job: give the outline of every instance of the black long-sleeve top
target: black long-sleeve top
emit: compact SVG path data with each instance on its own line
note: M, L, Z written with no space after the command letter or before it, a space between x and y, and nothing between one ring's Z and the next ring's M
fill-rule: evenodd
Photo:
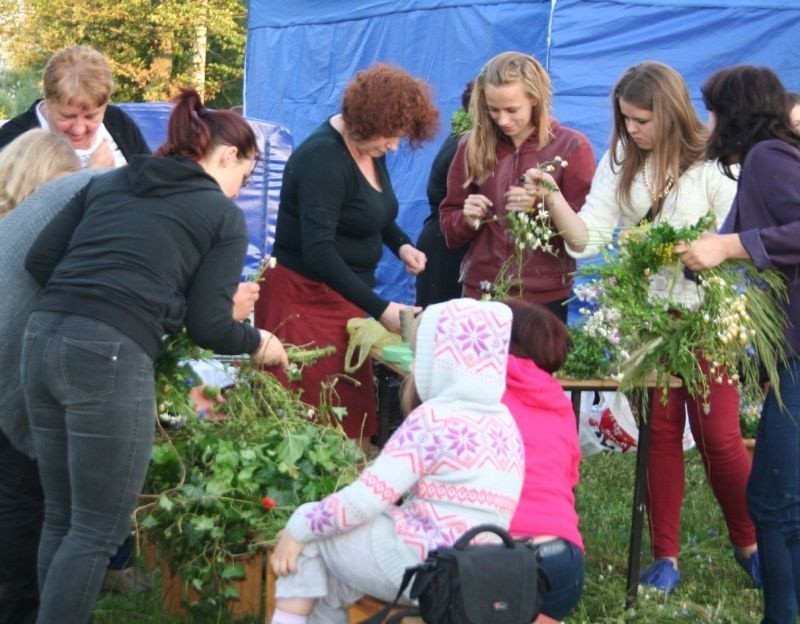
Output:
M104 114L103 123L116 144L127 161L137 154L150 154L150 150L142 133L134 121L121 109L113 105L108 105ZM0 126L0 150L14 139L28 130L40 127L39 120L35 110L41 100L36 100L29 109Z
M45 290L36 309L84 315L108 323L139 343L155 359L163 351L163 338L185 325L191 338L200 346L222 354L253 353L260 343L260 334L254 327L232 320L232 297L239 283L247 246L246 223L239 207L223 193L216 181L195 162L177 158L135 156L128 166L95 177L44 229L27 254L26 268Z
M379 318L389 304L373 291L375 283L374 273L385 243L397 256L400 246L412 242L395 222L398 212L398 203L389 178L384 158L374 159L382 190L376 190L366 179L351 156L340 134L326 120L291 155L284 170L273 254L280 263L305 277L323 282L375 318Z

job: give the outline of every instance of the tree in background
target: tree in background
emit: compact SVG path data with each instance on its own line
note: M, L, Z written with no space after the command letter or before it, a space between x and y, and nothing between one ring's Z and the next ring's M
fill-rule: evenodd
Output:
M0 119L9 118L28 108L32 102L41 96L41 91L38 85L41 75L41 70L37 73L30 70L17 71L0 69Z
M115 101L160 101L168 99L179 86L193 84L207 101L220 108L241 104L246 25L246 0L36 0L0 0L0 37L6 58L6 69L0 79L4 86L9 80L4 75L40 76L47 60L56 49L75 44L90 45L107 55L117 84L114 96ZM7 115L19 112L31 104L29 99L18 111L6 110Z

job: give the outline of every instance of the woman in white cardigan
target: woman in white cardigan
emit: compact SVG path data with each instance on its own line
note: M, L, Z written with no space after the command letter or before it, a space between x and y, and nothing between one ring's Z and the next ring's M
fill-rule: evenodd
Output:
M685 81L675 70L659 62L644 62L627 70L613 90L614 129L609 150L602 157L585 203L577 215L569 207L547 173L528 169L526 191L543 197L555 225L566 242L569 255L580 258L593 255L610 242L616 229L635 226L645 219L656 224L664 220L677 227L692 225L711 210L720 225L730 209L736 190L735 183L724 175L717 161L705 160L706 132L691 103ZM723 510L735 558L758 588L761 581L755 533L745 502L745 488L751 465L739 431L739 396L735 385L710 381L709 411L703 409L700 399L689 397L683 389L670 390L666 405L658 395L654 398L651 425L651 444L648 462L647 502L654 560L642 573L641 582L670 594L680 582L678 567L681 507L684 493L684 473L682 439L686 412L714 494ZM679 265L651 276L650 294L691 307L700 297L699 287L684 276ZM701 368L708 365L700 358Z

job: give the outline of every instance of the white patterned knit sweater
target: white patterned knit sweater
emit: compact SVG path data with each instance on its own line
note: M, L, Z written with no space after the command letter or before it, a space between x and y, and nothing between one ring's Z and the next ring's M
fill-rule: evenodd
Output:
M352 484L325 499L298 507L286 527L297 540L308 542L345 532L385 514L393 521L373 523L373 546L378 563L387 574L401 578L398 560L409 556L397 558L397 548L411 550L415 559L423 560L429 550L442 545L450 545L466 530L478 524L491 523L507 528L518 503L524 470L524 449L514 420L500 401L504 388L511 315L506 305L462 299L427 307L418 331L414 376L423 405L414 410L398 428L373 463Z

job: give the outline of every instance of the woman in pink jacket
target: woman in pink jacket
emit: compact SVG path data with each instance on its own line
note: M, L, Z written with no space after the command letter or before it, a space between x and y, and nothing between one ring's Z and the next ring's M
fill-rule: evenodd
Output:
M525 474L519 503L509 529L514 537L530 537L538 546L539 565L548 582L541 614L536 624L563 620L574 608L582 593L584 581L584 551L582 538L579 531L574 492L579 480L580 451L575 416L570 402L559 383L551 374L561 367L567 355L569 339L565 325L546 307L520 299L513 299L503 302L512 309L513 319L505 392L502 401L509 409L519 429L525 450Z

